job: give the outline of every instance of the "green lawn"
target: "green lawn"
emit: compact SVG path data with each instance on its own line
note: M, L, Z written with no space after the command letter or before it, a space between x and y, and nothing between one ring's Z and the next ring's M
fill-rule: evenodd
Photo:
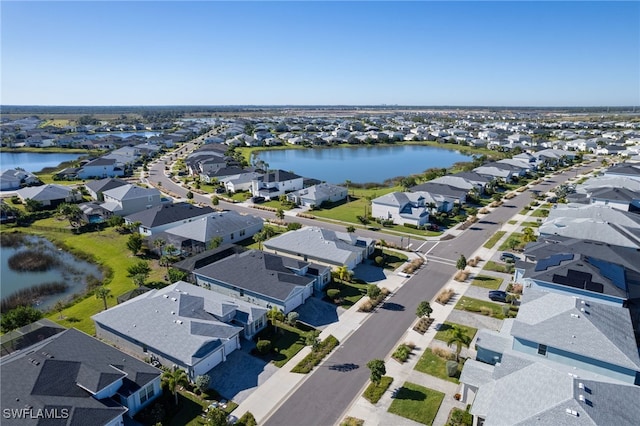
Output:
M362 224L356 217L365 215L365 206L369 215L371 209L369 200L366 197L373 199L391 192L403 190L399 185L392 187L382 187L369 189L349 188L349 202L340 202L333 205L332 208L327 209L319 208L308 213L318 217L348 222L356 224Z
M436 334L434 338L445 342L449 339L450 335L450 331L453 325L460 327L464 332L472 340L477 332L476 328L459 324L448 322L444 322L440 327Z
M266 339L271 341L275 353L270 353L266 358L276 366L281 367L285 364L303 348L305 347L305 332L296 328L283 323L278 323L278 331L272 334L264 332L261 333L261 339ZM267 330L272 330L270 326Z
M505 273L509 273L507 270L507 265L503 263L499 263L492 261L487 261L487 262L484 267L483 270L487 271L491 271Z
M488 239L486 243L483 246L490 249L494 247L497 242L506 234L506 231L497 231L492 237Z
M540 208L531 213L531 217L537 217L544 218L548 217L549 213L549 211L548 209Z
M454 308L460 310L464 310L477 313L482 313L483 307L486 312L491 314L490 316L494 318L501 319L505 318L502 312L502 304L462 296Z
M459 383L459 376L461 369L459 365L458 373L456 377L449 377L446 371L446 360L434 354L430 348L427 348L417 363L414 369L423 373L431 375L435 377L455 383Z
M508 250L512 250L524 245L522 239L524 233L514 232L499 246L498 250L503 251Z
M481 287L489 289L495 290L499 289L501 284L502 284L503 280L502 278L493 277L484 275L479 275L474 278L471 284L475 286Z
M509 224L513 225L517 223L517 221L515 220L509 220L508 223Z
M524 227L530 227L534 228L536 227L540 227L541 224L537 222L527 221L520 224Z
M343 301L341 305L347 309L352 306L364 296L367 292L367 288L368 284L363 282L345 282L341 284L337 281L333 281L328 285L327 289L334 288L338 288L340 291L340 297Z
M393 378L389 376L383 376L380 381L378 385L372 382L366 389L363 395L365 399L366 399L373 404L377 403L384 393L389 387L393 381Z
M428 425L432 425L445 395L444 393L415 384L409 382L405 382L402 388L399 389L388 410L388 412Z
M528 215L531 211L531 209L527 207L524 207L519 213L519 214L524 215Z
M376 248L373 253L372 258L374 259L379 256L384 256L385 261L384 266L385 269L390 269L394 270L399 267L406 262L408 258L405 254L385 249Z

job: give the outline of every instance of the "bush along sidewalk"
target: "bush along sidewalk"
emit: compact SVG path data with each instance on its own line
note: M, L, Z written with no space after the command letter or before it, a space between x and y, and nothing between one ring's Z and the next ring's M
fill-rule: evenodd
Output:
M297 373L307 374L327 356L340 342L333 336L331 335L318 344L316 348L301 361L290 371Z

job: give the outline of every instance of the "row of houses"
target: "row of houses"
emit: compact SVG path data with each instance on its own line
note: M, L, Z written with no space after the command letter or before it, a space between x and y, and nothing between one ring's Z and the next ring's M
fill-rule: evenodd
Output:
M471 405L470 411L474 416L474 425L535 424L635 424L640 416L640 358L639 354L640 326L640 214L612 203L608 205L594 202L587 204L571 204L554 208L540 228L538 241L528 244L521 260L516 261L513 280L524 287L517 318L504 320L501 330L479 330L476 341L477 357L466 361L460 377L461 400ZM609 168L603 176L590 179L584 184L586 188L625 183L634 189L638 182L637 165L628 164Z

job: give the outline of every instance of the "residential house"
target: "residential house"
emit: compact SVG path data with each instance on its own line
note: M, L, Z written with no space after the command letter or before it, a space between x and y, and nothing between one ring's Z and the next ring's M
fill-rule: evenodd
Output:
M47 185L31 187L26 187L16 191L17 195L21 199L23 203L28 199L37 201L44 207L54 208L63 203L74 203L82 200L82 194L75 189L67 186L55 184L47 184Z
M161 192L154 188L144 188L130 184L121 186L107 190L102 192L104 200L102 207L113 214L123 217L142 210L156 206L161 205Z
M474 192L479 195L484 193L486 187L490 180L474 172L462 172L451 175L447 175L433 179L428 182L432 183L448 185L452 187L460 189L470 193Z
M124 169L118 165L117 160L113 158L105 158L101 157L90 161L82 166L76 173L77 177L80 179L86 179L111 178L124 176Z
M544 222L538 229L539 235L545 237L560 236L595 241L606 244L634 248L640 246L640 215L599 204L590 204L588 205L571 205L563 207L558 206L550 210L550 214Z
M233 193L241 191L250 191L252 187L252 182L264 174L256 172L247 172L234 175L228 176L220 178L219 180L224 186L227 191Z
M389 220L396 224L408 224L421 227L427 224L429 220L429 207L425 202L425 198L419 193L392 192L372 200L371 205L371 215L373 218L380 219L384 221Z
M1 382L1 400L4 411L2 425L41 425L47 423L78 425L101 425L116 426L125 424L124 415L132 417L162 394L160 370L90 336L75 329L69 329L36 342L31 346L4 357L0 360ZM7 410L22 411L22 417L9 415Z
M190 380L194 381L197 376L204 375L217 365L225 361L228 355L240 348L242 335L249 338L266 325L266 309L201 288L185 282L180 281L161 289L148 291L132 299L92 316L96 326L96 336L140 357L150 358L169 368L176 366L186 371Z
M90 196L95 200L100 201L104 200L102 193L105 191L127 185L129 184L127 182L119 179L111 178L103 178L105 179L95 180L85 183L85 186Z
M451 210L455 204L460 205L464 204L466 202L466 198L469 191L451 185L429 181L428 182L411 187L409 191L416 193L426 193L430 194L431 198L443 200L442 204L438 206L438 210L447 212Z
M592 204L609 206L624 211L640 211L640 192L631 190L624 188L609 188L608 187L596 189L591 191L588 198Z
M149 236L166 230L171 228L197 220L215 212L213 208L207 206L203 207L199 207L189 203L182 202L178 203L171 203L161 204L129 215L124 218L126 224L130 224L139 223L139 233L144 236Z
M212 241L219 239L221 244L230 243L236 243L251 237L263 228L263 220L256 216L241 214L235 211L224 211L211 213L192 221L169 228L150 237L150 243L159 238L164 240L168 244L172 244L181 252L190 254L199 253L210 248Z
M334 203L346 199L347 195L347 188L327 183L320 183L287 194L287 199L298 205L308 207L318 207L325 202Z
M609 168L605 171L605 177L613 176L620 177L624 177L640 181L640 164L634 163L623 163L616 165Z
M493 162L474 168L473 171L482 176L490 180L499 180L504 182L509 183L513 180L514 176L519 175L519 170L515 170L509 166L508 168L499 166L497 162Z
M271 171L263 175L258 177L252 181L252 187L251 191L253 196L261 196L270 199L275 199L286 193L302 189L303 187L303 178L293 173L281 170L277 170L275 171Z
M375 240L358 236L351 233L337 232L317 227L304 226L300 229L290 231L275 237L263 243L264 249L277 254L284 254L323 265L338 267L345 265L350 269L354 268L372 254L375 247Z
M13 190L19 189L23 186L28 186L37 184L41 183L38 177L32 173L19 169L8 169L3 171L0 175L0 191Z
M288 257L272 254L257 250L251 250L235 254L193 271L197 284L212 291L270 309L276 307L287 314L301 305L313 294L314 289L322 289L330 280L330 269ZM312 268L316 273L311 273Z

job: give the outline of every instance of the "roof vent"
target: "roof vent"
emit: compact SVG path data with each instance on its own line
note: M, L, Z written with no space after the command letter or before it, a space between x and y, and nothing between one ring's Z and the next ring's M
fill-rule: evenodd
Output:
M578 417L578 412L569 408L568 408L564 411L569 415L571 415L575 417Z
M580 382L579 383L578 385L579 389L584 389L584 383Z
M173 297L172 298L171 297L172 301L177 301L177 298Z
M579 318L579 315L577 314L573 314L572 312L571 317L574 318Z
M176 323L179 324L183 324L183 321L181 320L177 320Z
M580 394L578 399L582 402L586 401L585 400L585 399L584 395Z
M171 311L171 315L175 315L175 312L173 311Z
M168 298L168 295L164 294L163 296L164 298Z

